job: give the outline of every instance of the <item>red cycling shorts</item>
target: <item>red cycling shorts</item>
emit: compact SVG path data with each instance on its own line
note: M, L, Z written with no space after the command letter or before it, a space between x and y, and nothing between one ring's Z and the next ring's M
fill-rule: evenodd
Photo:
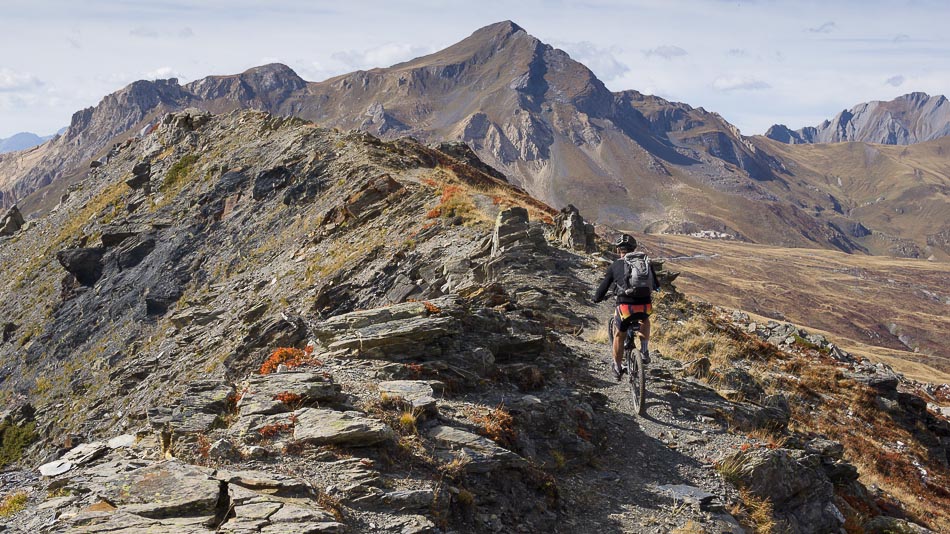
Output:
M645 304L619 304L616 309L615 317L619 330L626 331L634 322L638 322L648 318L652 313L652 304L647 303Z

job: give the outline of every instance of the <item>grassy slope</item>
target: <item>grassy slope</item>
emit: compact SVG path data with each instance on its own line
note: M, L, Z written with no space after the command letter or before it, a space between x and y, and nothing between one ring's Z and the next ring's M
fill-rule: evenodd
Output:
M807 145L787 145L757 136L755 142L782 159L791 174L787 179L800 197L812 196L814 202L827 204L827 194L833 195L842 205L842 210L872 229L915 242L923 249L926 244L926 236L950 227L950 142L950 137L910 146L873 145L865 143L842 143ZM887 254L887 244L870 236L862 242L875 254ZM950 258L950 251L937 249L930 252L943 261Z
M950 382L950 351L944 333L950 330L950 298L945 281L950 278L950 267L947 263L852 255L817 249L792 249L674 236L644 236L643 241L654 255L669 258L717 254L715 258L694 258L669 261L669 268L684 272L676 284L689 294L697 295L715 304L742 309L767 317L780 318L814 329L829 332L847 349L889 363L908 376L929 382ZM902 335L920 351L912 353L894 334Z

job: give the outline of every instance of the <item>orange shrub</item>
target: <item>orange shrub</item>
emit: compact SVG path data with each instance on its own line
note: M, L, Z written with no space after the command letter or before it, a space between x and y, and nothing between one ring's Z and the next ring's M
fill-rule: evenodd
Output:
M303 365L319 365L322 363L312 356L313 346L308 346L305 350L289 347L281 347L275 350L270 356L262 365L260 369L260 374L264 375L273 373L277 370L278 366L282 364L290 368L294 368Z

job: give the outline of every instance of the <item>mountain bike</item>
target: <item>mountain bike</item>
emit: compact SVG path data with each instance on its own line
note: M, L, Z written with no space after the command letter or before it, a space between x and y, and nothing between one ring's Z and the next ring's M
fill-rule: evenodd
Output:
M638 415L644 415L646 406L645 401L645 368L643 363L641 350L636 347L635 340L640 327L640 323L635 323L627 329L624 345L624 357L634 409ZM609 337L611 344L614 337L614 318L610 319L609 326ZM613 356L611 351L609 362L613 362Z

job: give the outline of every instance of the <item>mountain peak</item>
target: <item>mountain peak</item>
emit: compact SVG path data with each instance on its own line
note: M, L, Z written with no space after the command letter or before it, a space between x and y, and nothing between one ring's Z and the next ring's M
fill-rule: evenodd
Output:
M507 37L519 31L527 33L524 29L512 21L510 19L485 26L473 32L472 36L486 35Z
M290 67L284 64L275 62L250 68L241 73L241 75L271 75L284 76L292 78L299 78L298 74Z

